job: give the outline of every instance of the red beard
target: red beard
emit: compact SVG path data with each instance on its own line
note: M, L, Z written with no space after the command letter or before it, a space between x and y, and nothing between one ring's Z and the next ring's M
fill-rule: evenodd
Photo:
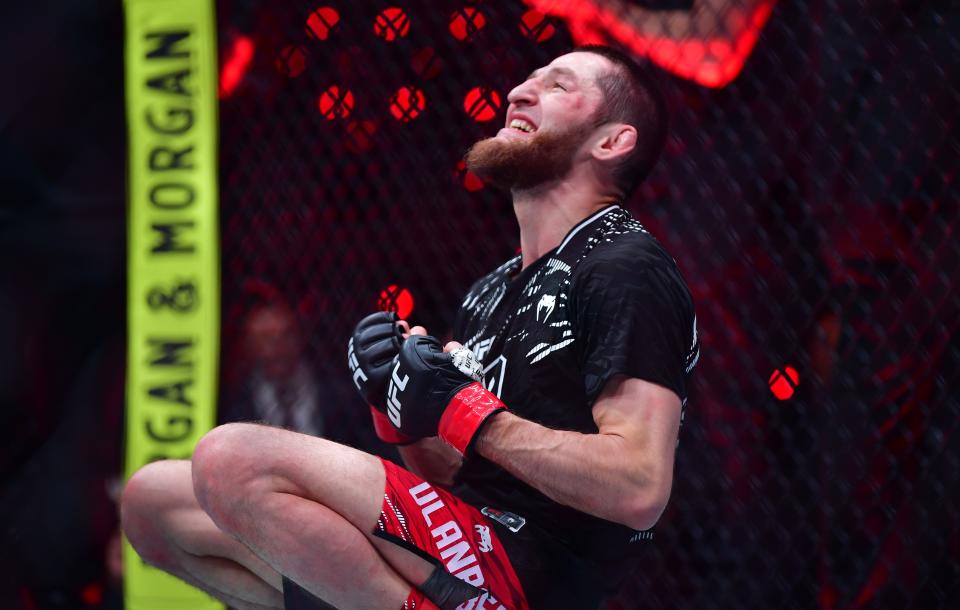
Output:
M570 171L576 152L592 129L592 125L584 124L561 131L538 131L525 141L504 141L493 137L479 141L470 148L465 157L466 165L469 170L494 185L509 190L526 190L563 177Z

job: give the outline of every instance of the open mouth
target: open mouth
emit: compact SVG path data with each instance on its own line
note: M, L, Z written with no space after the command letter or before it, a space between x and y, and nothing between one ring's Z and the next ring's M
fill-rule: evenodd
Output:
M521 131L525 133L532 133L537 130L532 124L527 121L523 119L516 118L511 120L509 124L509 128Z

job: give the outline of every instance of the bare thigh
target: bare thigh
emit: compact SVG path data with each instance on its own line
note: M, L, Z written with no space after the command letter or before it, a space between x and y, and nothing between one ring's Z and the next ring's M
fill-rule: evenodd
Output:
M342 516L361 531L368 532L374 528L380 509L386 476L379 458L353 448L324 439L266 425L235 423L220 426L206 434L197 445L192 462L193 488L200 505L217 520L224 520L225 529L233 530L233 517L244 520L249 503L257 500L265 492L288 493L320 503Z
M323 506L340 516L366 537L377 551L402 577L415 586L421 584L434 568L421 558L373 535L382 506L386 477L380 458L328 440L273 427L251 424L228 424L212 430L198 444L193 461L194 486L199 502L222 528L237 535L259 552L268 549L301 549L311 530L311 523L289 519L291 515L282 508L284 495L296 496ZM265 519L284 525L280 528L251 526ZM271 512L263 510L268 504L277 508ZM265 559L273 553L261 552Z

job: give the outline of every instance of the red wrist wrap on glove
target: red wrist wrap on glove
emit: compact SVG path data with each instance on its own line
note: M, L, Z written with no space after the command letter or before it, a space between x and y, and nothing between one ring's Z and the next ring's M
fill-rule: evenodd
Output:
M396 445L402 445L411 444L419 439L406 435L393 426L388 416L371 405L370 407L375 431L379 439L386 443Z
M449 403L440 420L438 434L441 439L465 456L473 440L484 423L493 414L507 408L496 396L487 390L478 382L474 382L460 390Z

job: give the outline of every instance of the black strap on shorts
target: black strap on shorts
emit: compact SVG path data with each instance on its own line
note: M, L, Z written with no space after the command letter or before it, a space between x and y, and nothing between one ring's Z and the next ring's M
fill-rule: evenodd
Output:
M442 610L455 610L464 602L479 596L484 591L450 574L442 565L435 567L428 579L418 588L425 596L436 604Z
M377 529L373 531L374 536L390 542L408 551L434 565L434 569L426 581L420 585L415 585L424 595L443 610L454 610L464 602L481 594L482 590L461 580L447 571L440 560L432 556L412 543L392 534Z

